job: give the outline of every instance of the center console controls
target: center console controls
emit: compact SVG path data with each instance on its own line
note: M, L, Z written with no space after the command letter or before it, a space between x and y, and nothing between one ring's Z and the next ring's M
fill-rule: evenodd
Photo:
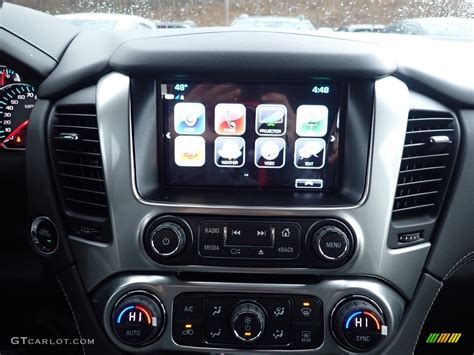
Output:
M316 349L322 344L323 336L322 305L320 300L312 296L294 295L237 294L215 293L186 293L176 297L173 306L173 338L176 344L203 347L236 348L252 347L264 349Z
M196 265L235 266L238 259L238 266L280 267L333 268L341 266L348 261L353 254L356 246L356 238L351 228L342 220L329 218L323 219L290 218L286 219L237 219L209 218L205 216L162 216L152 221L146 229L144 235L144 245L150 257L158 263L168 265Z

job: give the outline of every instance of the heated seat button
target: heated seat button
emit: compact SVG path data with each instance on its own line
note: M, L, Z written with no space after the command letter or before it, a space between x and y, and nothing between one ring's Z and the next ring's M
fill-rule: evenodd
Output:
M174 304L174 317L177 318L189 320L195 319L200 320L202 316L203 304L203 297L183 295L176 298Z
M305 348L312 349L317 348L322 345L323 335L323 329L320 323L309 322L303 323L297 323L293 325L293 340L292 345L296 348Z
M201 322L197 321L188 321L174 320L173 329L173 337L176 343L183 345L203 345L202 330L202 326Z
M221 321L210 321L206 320L206 323L204 329L204 337L206 342L211 343L222 343L229 344L235 343L233 336L232 336L227 322Z
M320 321L322 316L321 313L321 307L320 303L317 299L310 297L305 298L303 297L293 298L293 319L297 321Z

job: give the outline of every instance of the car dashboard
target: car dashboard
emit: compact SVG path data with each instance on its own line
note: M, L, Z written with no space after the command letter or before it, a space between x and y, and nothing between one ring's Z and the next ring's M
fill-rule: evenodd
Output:
M78 32L48 15L6 4L1 11L23 16L62 34L54 43L5 19L0 27L5 45L0 47L1 160L25 159L28 207L29 243L47 266L55 271L73 309L81 334L97 339L93 351L148 353L159 351L212 352L388 353L412 353L433 300L453 270L472 259L474 222L472 197L474 114L473 86L456 85L455 78L439 76L409 61L408 50L395 35L392 43L381 36L323 35L269 30L191 29L125 33ZM473 44L460 42L456 44L463 50ZM469 66L459 66L458 71L473 72Z

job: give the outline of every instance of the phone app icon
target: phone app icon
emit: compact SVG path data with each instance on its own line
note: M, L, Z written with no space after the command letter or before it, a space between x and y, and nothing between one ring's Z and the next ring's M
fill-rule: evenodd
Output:
M294 164L297 168L304 169L320 169L324 166L325 162L325 155L326 143L324 139L318 138L300 138L296 140L295 145Z
M246 109L244 105L240 104L218 104L215 108L215 130L217 134L222 135L244 135L246 128Z
M197 136L178 136L175 140L174 149L175 147L175 162L178 166L183 167L202 167L205 163L205 141L203 137Z
M235 168L242 167L245 163L245 142L243 138L237 137L218 137L215 141L215 150L214 154L215 162L216 166L226 168Z
M287 110L286 106L278 104L263 104L257 106L256 111L256 134L264 136L283 136L286 132Z
M302 105L297 108L296 117L296 132L299 136L308 137L322 137L327 134L328 124L328 108L323 105Z
M286 143L285 139L279 138L258 138L255 143L255 165L260 168L279 168L283 167L285 163Z
M195 103L179 102L174 107L174 128L177 134L182 134L199 135L205 132L205 106L200 103Z

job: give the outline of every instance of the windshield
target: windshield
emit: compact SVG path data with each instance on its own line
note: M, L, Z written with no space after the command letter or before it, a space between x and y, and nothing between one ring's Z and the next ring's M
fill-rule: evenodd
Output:
M143 0L105 0L101 1L79 0L10 0L9 2L29 7L55 15L65 15L64 20L88 29L118 30L110 24L114 21L110 16L119 16L128 15L147 22L147 26L121 26L122 30L140 28L152 28L157 29L221 26L274 29L284 29L302 31L389 33L405 35L421 35L451 37L474 37L474 0L359 0L343 1L311 0ZM82 18L86 14L93 14L86 19ZM129 22L136 21L129 18Z

